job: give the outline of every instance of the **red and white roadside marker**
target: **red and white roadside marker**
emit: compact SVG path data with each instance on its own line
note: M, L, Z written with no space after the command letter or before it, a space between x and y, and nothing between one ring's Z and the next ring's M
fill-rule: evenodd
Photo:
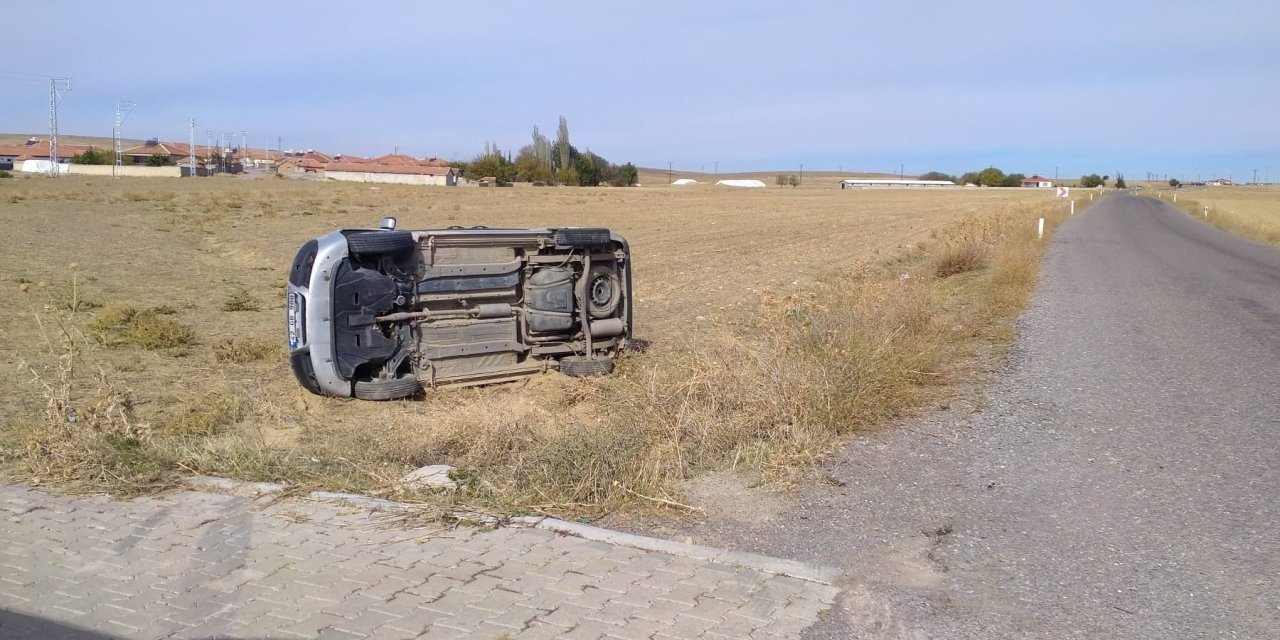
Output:
M1064 199L1069 197L1069 188L1065 186L1058 186L1057 189L1057 198Z

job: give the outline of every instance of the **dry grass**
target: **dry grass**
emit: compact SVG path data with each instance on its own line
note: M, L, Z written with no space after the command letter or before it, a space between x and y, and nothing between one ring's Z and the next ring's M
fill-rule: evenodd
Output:
M846 433L879 424L946 392L984 341L1009 338L1010 320L1034 283L1040 247L1030 238L1045 195L1009 189L939 193L855 192L809 188L755 192L663 189L438 189L246 180L76 180L15 179L21 204L0 204L0 218L31 251L0 257L0 276L11 282L54 278L68 253L81 264L80 295L108 306L66 320L95 339L76 341L73 356L93 358L66 386L67 406L82 407L95 397L122 397L123 418L75 427L44 410L45 393L20 376L7 388L25 390L0 399L13 419L2 433L16 473L123 492L166 485L175 474L192 471L392 495L395 479L416 465L450 462L472 480L462 498L474 504L567 514L675 498L679 480L711 468L757 468L776 480L795 479ZM584 381L549 374L518 384L430 393L421 401L377 404L310 396L294 382L283 357L280 304L291 253L305 240L340 226L373 222L384 214L398 215L404 228L458 224L609 226L631 239L636 262L637 334L649 348L624 359L616 376ZM36 333L30 310L0 310L14 330L0 337L0 350L26 354L36 368L60 361L59 350L29 355ZM957 247L983 258L945 269ZM193 354L187 358L156 357L155 350Z
M86 326L98 343L112 347L127 345L150 350L187 348L195 341L196 333L191 327L169 316L164 308L157 308L138 310L128 306L111 306L98 311Z
M233 312L240 311L256 311L260 309L260 305L253 294L244 288L239 288L231 292L223 302L221 307L223 311Z
M1218 228L1263 243L1280 246L1280 188L1267 186L1239 186L1235 187L1211 187L1185 188L1177 190L1178 201L1173 203L1173 190L1167 188L1156 192L1161 199ZM1208 207L1207 218L1204 207Z
M279 341L270 341L258 338L233 338L225 339L213 346L213 354L216 362L230 364L242 364L276 358L282 359L287 357L287 351Z

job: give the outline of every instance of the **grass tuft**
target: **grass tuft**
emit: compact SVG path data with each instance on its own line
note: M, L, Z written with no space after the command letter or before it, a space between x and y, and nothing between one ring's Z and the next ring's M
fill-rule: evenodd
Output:
M215 361L220 363L241 364L276 358L281 358L285 355L283 347L276 341L250 337L246 338L229 338L213 346Z
M97 312L87 324L90 335L101 345L110 347L129 345L149 350L176 349L185 348L194 342L197 333L191 327L154 309L137 310L128 306L109 306Z
M211 392L203 395L177 414L170 417L161 424L156 432L169 436L213 436L222 433L225 429L245 416L246 406L242 397L229 392Z
M256 311L260 309L259 301L245 288L239 288L228 295L227 299L222 303L222 310L227 312L250 311Z

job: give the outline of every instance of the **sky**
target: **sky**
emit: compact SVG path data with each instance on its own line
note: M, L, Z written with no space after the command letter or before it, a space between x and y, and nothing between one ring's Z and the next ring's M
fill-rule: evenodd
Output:
M528 142L534 125L553 138L560 115L568 120L571 142L615 162L694 171L810 170L957 173L993 165L1010 172L1070 177L1094 173L1142 178L1151 173L1183 178L1280 179L1280 3L1273 0L1006 2L782 2L332 2L181 3L153 1L7 0L2 15L5 56L0 57L0 132L48 134L49 77L72 78L58 114L61 133L110 137L117 100L136 102L122 129L123 137L186 141L192 117L202 144L207 132L247 132L250 145L367 155L393 152L469 160L490 140L513 153Z

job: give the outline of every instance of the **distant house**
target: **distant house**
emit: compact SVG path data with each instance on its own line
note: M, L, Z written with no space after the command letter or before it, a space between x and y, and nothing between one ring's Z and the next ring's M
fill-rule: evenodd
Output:
M383 164L372 161L365 163L331 162L325 169L325 177L332 180L373 183L387 183L444 186L456 186L461 173L458 169L451 167Z
M1051 180L1038 174L1024 178L1021 182L1021 187L1028 188L1052 188L1053 184Z
M326 168L330 163L319 160L314 157L304 157L298 161L298 165L302 170L304 174L316 175L320 177L324 177Z
M279 160L276 164L276 171L280 176L301 175L304 171L300 165L301 160L297 158L286 157Z
M250 149L248 150L237 150L232 156L232 160L240 162L241 165L246 168L267 169L272 167L282 158L283 154L277 151L258 151Z
M1216 178L1206 182L1210 186L1231 186L1233 183L1231 179L1225 178Z
M185 166L189 164L192 148L189 144L177 142L161 142L153 138L142 145L123 150L121 154L123 164L142 165L147 165L152 157L158 155L166 157L175 165ZM196 146L194 150L196 159L197 167L202 166L208 158L218 155L220 151L216 148Z
M14 169L14 163L17 158L24 154L24 150L22 146L10 145L0 146L0 170L11 171Z
M0 169L42 173L51 170L49 163L51 146L48 140L33 138L21 145L7 146L0 148ZM91 145L72 145L63 143L58 145L57 156L58 165L68 165L74 156L92 149ZM5 169L6 164L9 168Z

